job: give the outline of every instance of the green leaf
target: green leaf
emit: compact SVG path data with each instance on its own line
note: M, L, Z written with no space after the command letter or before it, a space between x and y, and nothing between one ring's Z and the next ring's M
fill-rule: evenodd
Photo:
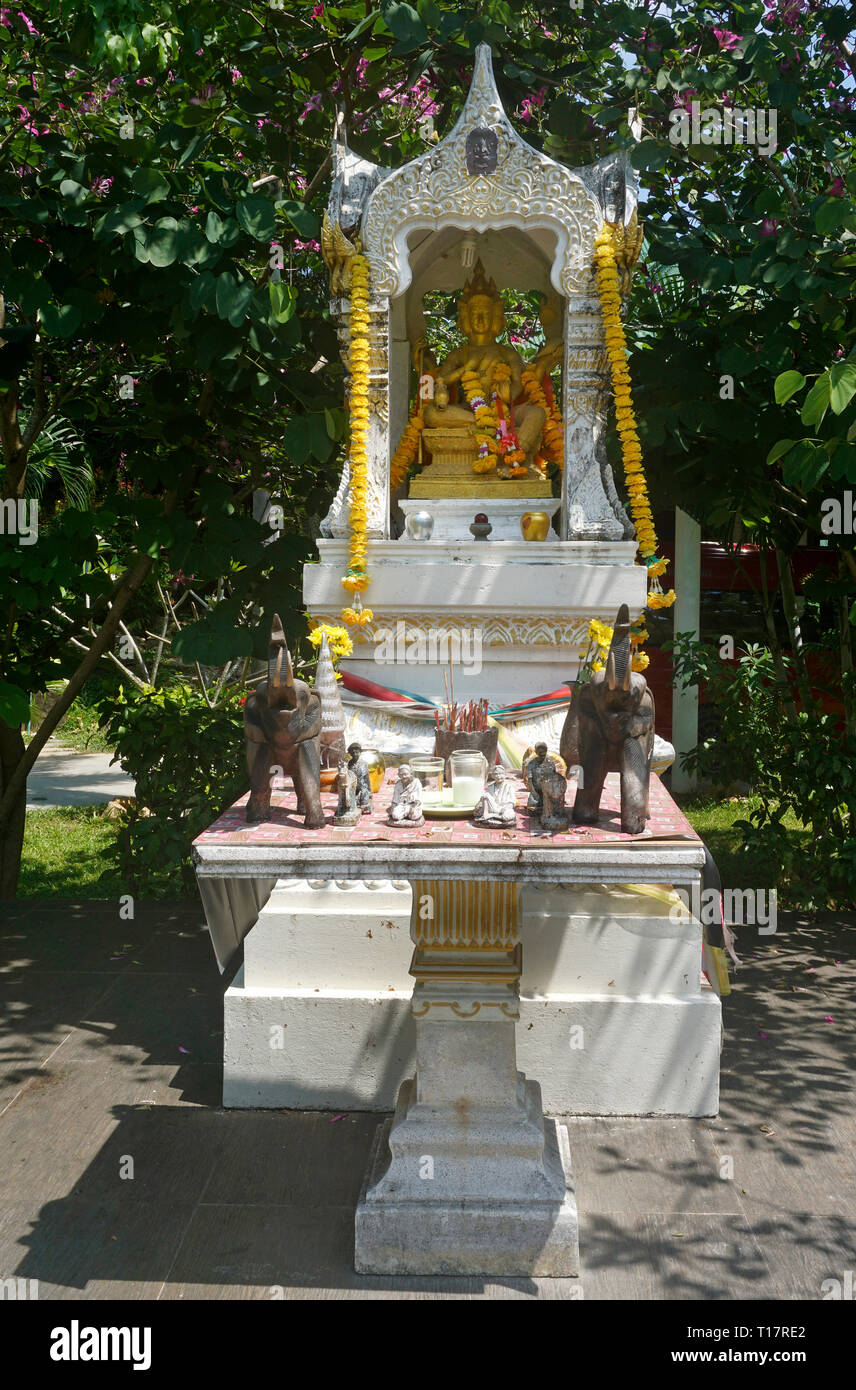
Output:
M319 235L319 222L317 216L301 203L294 200L283 200L277 204L284 212L301 239L306 240L317 239Z
M28 722L30 713L30 700L28 694L17 686L4 681L0 680L0 717L11 728L15 729Z
M87 191L82 185L71 179L65 179L60 184L60 193L63 198L76 206L80 204L84 201Z
M144 220L139 209L143 206L141 198L132 202L128 202L106 213L95 222L93 235L95 240L103 239L112 234L123 234L140 226Z
M61 305L48 305L41 312L41 321L43 329L48 335L65 339L70 338L79 326L82 319L81 309L77 305L67 304Z
M642 141L630 151L630 157L633 167L640 171L647 171L663 169L668 160L668 150L659 142L652 139L647 139Z
M178 257L180 248L179 225L174 217L165 217L160 219L147 232L144 243L145 256L140 255L138 249L138 259L148 260L151 264L161 268L171 265Z
M829 458L824 449L808 441L802 441L788 452L783 468L783 480L788 487L799 487L805 492L809 492L829 466Z
M365 15L344 40L345 45L349 44L361 34L379 18L380 14L380 10L372 10L369 14Z
M298 467L302 467L309 459L311 452L311 447L307 425L307 416L297 416L287 421L283 431L283 441L288 455Z
M831 234L843 223L852 210L851 206L847 199L839 197L830 197L821 204L815 215L815 226L818 233L824 236Z
M789 370L779 375L776 379L774 385L775 400L777 404L783 404L806 385L806 378L796 370Z
M169 184L161 173L153 168L137 168L132 175L131 182L136 193L140 194L146 204L162 201L169 196L170 191Z
M830 370L830 402L833 412L839 416L849 403L856 391L856 364L849 361L834 365Z
M777 441L777 442L768 453L766 463L770 465L775 462L791 449L796 441L786 439Z
M829 470L830 478L836 481L843 481L850 485L856 486L856 446L850 443L838 445L832 457Z
M267 198L257 195L249 195L238 200L236 207L236 216L241 227L256 240L268 241L273 238L276 228L275 214L272 202Z
M804 424L811 426L819 425L823 419L830 404L830 382L828 371L820 377L808 393L801 412L801 419Z
M394 53L405 53L417 47L428 38L428 32L417 11L407 4L398 2L398 0L390 0L382 6L382 14L386 23L398 41L393 50Z
M227 319L232 326L238 327L245 318L256 288L252 279L238 282L233 272L227 271L217 277L216 290L216 309L220 318Z
M285 323L289 321L295 312L297 301L297 291L292 287L281 281L276 283L269 282L269 289L272 317L279 323Z

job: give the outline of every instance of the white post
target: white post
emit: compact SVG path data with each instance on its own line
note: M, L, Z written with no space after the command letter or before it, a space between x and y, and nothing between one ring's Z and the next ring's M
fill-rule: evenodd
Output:
M674 585L677 597L673 610L674 620L674 632L691 632L697 641L699 634L700 604L700 554L701 532L699 525L684 511L675 507L675 572ZM672 740L675 750L675 761L672 767L671 788L673 792L689 791L696 786L697 778L681 769L680 760L698 741L698 687L685 687L677 681L673 685L672 708Z

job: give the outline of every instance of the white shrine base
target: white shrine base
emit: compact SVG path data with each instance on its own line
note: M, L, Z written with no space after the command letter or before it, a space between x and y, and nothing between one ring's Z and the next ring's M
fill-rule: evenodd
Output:
M545 1111L552 1114L712 1116L718 1108L721 1007L715 992L700 983L701 926L689 917L673 923L658 890L524 887L521 938L523 955L517 1047L518 1067L540 1083ZM225 996L224 1106L389 1111L415 1065L415 1030L410 1008L410 885L311 885L297 881L278 885L245 942L245 962Z

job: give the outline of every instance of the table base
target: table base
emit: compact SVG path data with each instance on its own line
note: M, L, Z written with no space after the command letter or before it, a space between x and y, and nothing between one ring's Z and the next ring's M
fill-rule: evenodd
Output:
M418 1104L414 1078L402 1084L395 1116L379 1125L356 1213L355 1269L365 1274L575 1277L579 1274L578 1220L566 1126L541 1116L540 1086L518 1074L518 1105L462 1115Z

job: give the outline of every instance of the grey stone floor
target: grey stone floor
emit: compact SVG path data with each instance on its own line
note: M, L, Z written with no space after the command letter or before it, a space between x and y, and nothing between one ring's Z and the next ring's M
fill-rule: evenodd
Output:
M24 902L0 907L0 1277L38 1279L41 1299L181 1299L357 1298L820 1299L822 1281L856 1271L856 1110L854 1106L856 925L838 917L812 925L781 916L775 938L744 934L740 947L745 961L725 1010L721 1113L717 1119L569 1120L580 1212L582 1274L581 1281L366 1278L352 1272L353 1213L378 1116L316 1112L225 1112L220 1108L222 989L198 908L145 904L133 922L120 921L114 904Z

